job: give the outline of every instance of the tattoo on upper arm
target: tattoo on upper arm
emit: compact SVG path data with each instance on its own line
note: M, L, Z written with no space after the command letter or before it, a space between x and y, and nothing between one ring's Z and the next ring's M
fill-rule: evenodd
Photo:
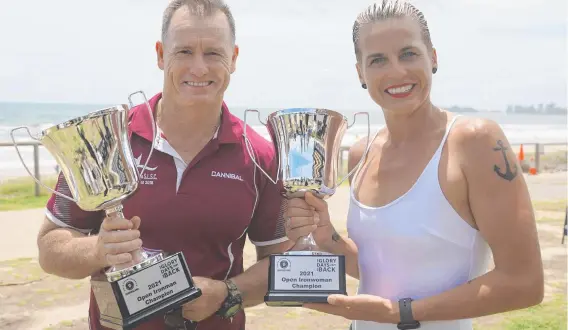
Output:
M334 242L338 242L341 238L341 237L335 230L334 233L332 235L332 239Z
M511 181L517 176L518 172L518 168L514 162L511 167L511 165L508 160L506 152L509 148L505 146L502 140L498 140L497 143L498 146L493 148L494 151L500 151L504 159L505 165L505 172L502 172L500 167L498 165L494 165L494 170L498 176L506 180Z

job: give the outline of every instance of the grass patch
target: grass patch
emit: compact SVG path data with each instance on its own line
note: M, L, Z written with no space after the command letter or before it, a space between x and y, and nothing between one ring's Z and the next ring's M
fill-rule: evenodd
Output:
M566 165L568 160L568 152L565 150L557 150L555 151L551 151L545 152L540 155L540 170L543 171L553 170L560 169L566 169ZM535 159L535 152L525 152L525 156L521 166L524 172L527 172L531 162Z
M525 309L505 313L495 316L501 316L500 320L495 323L487 324L474 324L474 330L538 330L565 330L567 319L566 310L567 306L565 294L555 296L553 300Z
M541 155L541 159L542 169L543 170L555 169L560 166L565 168L568 158L568 153L565 151L558 151L554 152L550 152L546 153L543 155Z
M523 310L512 312L506 318L499 329L510 330L535 330L539 329L556 330L562 330L566 329L567 316L566 314L567 304L565 295L557 295L552 301Z
M565 162L566 162L568 155L568 151L566 150L562 150L548 151L547 153L545 149L544 153L540 153L540 159L542 160L549 161L553 161L557 160L560 162L564 161ZM524 153L524 157L525 161L530 160L535 158L535 152L530 151L532 152L526 152Z
M533 201L533 205L534 209L541 211L548 211L565 212L566 210L567 204L567 200L563 199L565 200L555 200L537 201Z
M564 222L565 219L563 218L557 218L545 217L541 217L535 220L539 223L560 223Z
M29 264L32 260L32 258L15 258L17 259L13 259L0 262L0 266L18 267L20 266Z
M37 261L30 258L19 258L10 260L2 261L0 263L0 286L12 283L12 284L37 281L40 280L46 276L46 275L41 269Z
M80 318L82 319L74 320L64 320L55 325L49 326L51 327L44 328L44 330L55 330L72 328L77 329L77 327L83 325L87 326L87 325L83 323L86 323L88 319L86 318Z
M0 211L19 210L45 207L46 204L51 194L48 190L40 186L40 196L35 196L35 181L30 178L19 178L0 183ZM42 178L42 182L49 187L53 188L56 183L56 177Z

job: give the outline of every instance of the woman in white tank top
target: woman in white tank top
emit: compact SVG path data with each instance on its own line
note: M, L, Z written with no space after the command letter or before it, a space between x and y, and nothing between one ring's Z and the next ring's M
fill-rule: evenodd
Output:
M437 55L433 47L425 18L419 10L407 3L385 0L371 6L357 17L353 30L358 72L362 86L383 110L387 126L368 141L360 141L351 148L349 158L350 170L363 157L364 161L351 180L351 191L347 225L349 238L339 236L331 223L326 203L308 194L302 199L290 199L286 216L288 238L295 240L311 232L320 249L335 254L345 255L347 273L360 280L358 293L355 297L331 296L328 304L310 304L304 306L353 320L353 330L404 329L455 330L472 330L472 318L531 306L541 302L543 295L543 272L534 216L527 187L509 144L500 127L492 121L455 116L434 106L429 99L433 75L438 69ZM487 269L492 253L496 267Z

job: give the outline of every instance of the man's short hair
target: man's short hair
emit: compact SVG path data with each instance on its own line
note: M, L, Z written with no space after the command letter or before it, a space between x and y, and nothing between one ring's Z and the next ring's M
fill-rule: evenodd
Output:
M185 5L192 15L203 17L207 17L212 15L219 11L221 11L227 18L230 27L232 40L233 44L236 40L235 22L229 7L223 0L172 0L164 11L162 23L162 42L165 42L172 17L177 10Z

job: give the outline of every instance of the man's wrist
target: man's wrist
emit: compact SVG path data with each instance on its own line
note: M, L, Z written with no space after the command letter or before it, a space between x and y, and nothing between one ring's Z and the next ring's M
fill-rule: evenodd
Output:
M217 285L219 294L220 302L219 306L222 307L223 304L227 298L229 294L228 288L225 282L220 280L219 281L215 281L215 282Z
M108 262L105 255L98 249L98 236L92 237L93 241L94 239L94 245L92 249L90 250L91 254L89 259L91 260L92 264L96 270L96 272L101 271L111 266Z
M242 295L235 283L235 282L230 279L228 280L221 281L221 283L224 287L224 291L223 298L217 311L216 314L223 318L231 318L243 308L243 300Z

